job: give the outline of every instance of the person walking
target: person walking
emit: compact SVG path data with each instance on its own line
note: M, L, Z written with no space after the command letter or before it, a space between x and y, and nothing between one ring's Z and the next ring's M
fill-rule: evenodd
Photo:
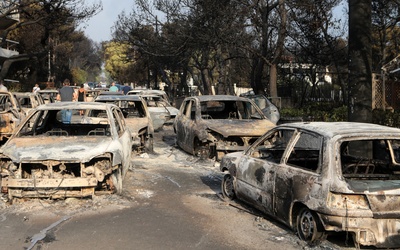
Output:
M70 85L70 83L69 79L65 79L63 83L63 87L59 90L59 94L57 96L57 100L63 102L76 100L76 94L74 90Z
M85 85L83 84L81 84L79 89L78 90L78 102L86 102L86 92ZM84 110L80 110L80 115L82 116L84 112Z
M123 88L122 87L123 92L125 95L132 89L130 85L127 83L126 82Z
M40 91L40 89L39 84L35 84L35 85L32 90L32 92L36 93L36 92Z
M115 83L116 82L112 82L111 87L109 89L110 92L118 92L119 90Z
M86 100L86 88L85 90L84 84L81 84L79 89L78 90L78 102L85 102Z
M59 101L64 102L70 102L76 100L76 94L74 90L70 85L70 83L69 79L65 79L63 83L63 87L60 89L56 99ZM63 123L70 123L71 121L72 114L72 110L67 110L63 109L61 114L61 118Z

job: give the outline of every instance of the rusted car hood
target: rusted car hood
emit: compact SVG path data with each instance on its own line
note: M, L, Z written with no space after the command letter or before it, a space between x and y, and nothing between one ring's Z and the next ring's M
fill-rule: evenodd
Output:
M8 142L0 151L3 154L11 158L13 162L30 161L38 161L51 159L54 160L78 160L81 162L87 161L94 157L106 152L112 141L112 137L78 137L72 136L70 137L47 137L39 138L41 137L27 138L15 138Z
M210 121L206 120L204 122L207 127L212 130L219 133L225 137L232 136L260 136L264 134L268 130L276 126L268 120L264 119L256 120L241 120L237 119L229 120L214 120L216 119Z

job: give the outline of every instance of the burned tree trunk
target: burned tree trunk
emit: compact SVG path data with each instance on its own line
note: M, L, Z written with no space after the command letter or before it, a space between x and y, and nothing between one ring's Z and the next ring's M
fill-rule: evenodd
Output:
M349 121L358 122L372 122L372 70L371 29L371 0L349 0L349 70L348 117Z

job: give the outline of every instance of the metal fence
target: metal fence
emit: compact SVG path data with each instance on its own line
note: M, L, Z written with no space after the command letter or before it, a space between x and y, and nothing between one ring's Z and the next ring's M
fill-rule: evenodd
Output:
M372 109L389 110L400 110L400 82L393 78L386 79L385 82L378 74L374 74L372 84Z

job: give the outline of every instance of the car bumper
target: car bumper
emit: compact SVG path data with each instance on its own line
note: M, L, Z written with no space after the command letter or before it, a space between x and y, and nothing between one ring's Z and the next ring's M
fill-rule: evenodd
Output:
M354 238L357 243L364 246L374 246L380 248L394 248L400 247L400 219L393 218L383 219L359 217L347 217L323 215L321 217L326 231L346 231L354 233L355 238Z
M53 179L17 179L5 178L1 180L1 184L2 192L8 192L9 197L50 197L54 198L71 197L85 197L89 196L94 195L94 190L98 183L97 179L92 177L93 178L75 178Z

